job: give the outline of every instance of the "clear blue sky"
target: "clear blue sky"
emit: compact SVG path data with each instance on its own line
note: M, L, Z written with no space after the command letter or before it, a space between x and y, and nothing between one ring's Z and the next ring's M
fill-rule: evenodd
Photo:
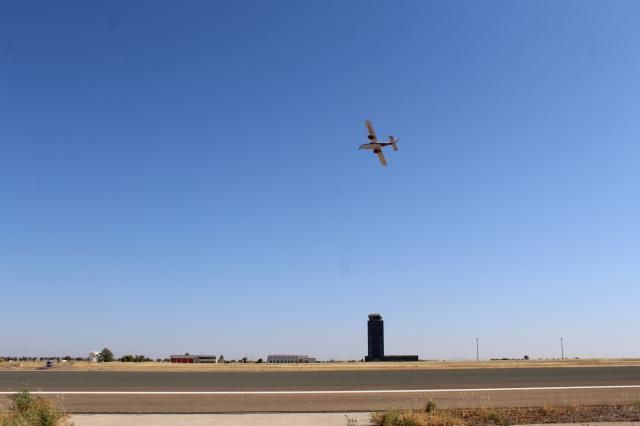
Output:
M323 358L360 359L366 352L366 314L376 310L385 316L387 353L417 353L424 359L474 358L476 335L480 338L481 356L559 357L559 338L564 336L568 356L640 356L637 327L640 322L640 3L633 1L341 1L39 2L15 0L0 6L0 354L85 354L108 346L118 355L135 352L156 356L188 352L257 357L272 353L302 353ZM372 119L380 136L400 137L400 152L388 152L389 167L383 169L371 152L357 151L366 136L363 120Z

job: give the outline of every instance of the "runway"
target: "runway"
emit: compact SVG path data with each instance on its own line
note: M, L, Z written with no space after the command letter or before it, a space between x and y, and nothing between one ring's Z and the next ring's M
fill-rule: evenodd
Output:
M0 392L5 394L27 388L31 391L42 392L46 397L61 399L66 409L72 412L101 413L177 413L363 411L397 408L418 408L431 398L442 406L454 407L475 406L523 406L576 403L584 404L617 403L640 400L640 367L575 367L571 368L535 368L395 371L251 372L114 372L88 371L0 371Z

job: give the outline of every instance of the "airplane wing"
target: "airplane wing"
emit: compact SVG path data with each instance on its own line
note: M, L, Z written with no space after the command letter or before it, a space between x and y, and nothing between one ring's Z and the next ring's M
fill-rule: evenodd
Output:
M385 158L381 149L379 149L374 151L377 155L379 159L382 166L387 166L387 163Z
M369 138L371 142L377 142L377 137L374 129L370 120L366 120L365 123L369 133Z

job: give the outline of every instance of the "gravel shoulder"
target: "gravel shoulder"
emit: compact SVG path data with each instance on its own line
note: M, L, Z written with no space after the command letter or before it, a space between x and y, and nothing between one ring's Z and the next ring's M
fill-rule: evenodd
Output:
M370 413L306 413L302 414L257 414L235 415L190 415L107 415L103 414L95 415L73 415L70 420L76 426L124 426L128 425L147 426L173 426L177 425L186 426L253 426L257 425L270 426L293 425L316 426L345 426L347 422L347 417L356 421L359 426L369 425Z

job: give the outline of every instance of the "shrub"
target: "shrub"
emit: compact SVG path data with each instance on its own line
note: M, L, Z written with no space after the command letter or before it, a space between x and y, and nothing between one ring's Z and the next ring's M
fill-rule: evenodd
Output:
M8 397L11 402L7 413L0 416L0 426L56 426L71 425L67 421L69 416L52 402L41 397L34 397L26 390L19 393L11 395Z

